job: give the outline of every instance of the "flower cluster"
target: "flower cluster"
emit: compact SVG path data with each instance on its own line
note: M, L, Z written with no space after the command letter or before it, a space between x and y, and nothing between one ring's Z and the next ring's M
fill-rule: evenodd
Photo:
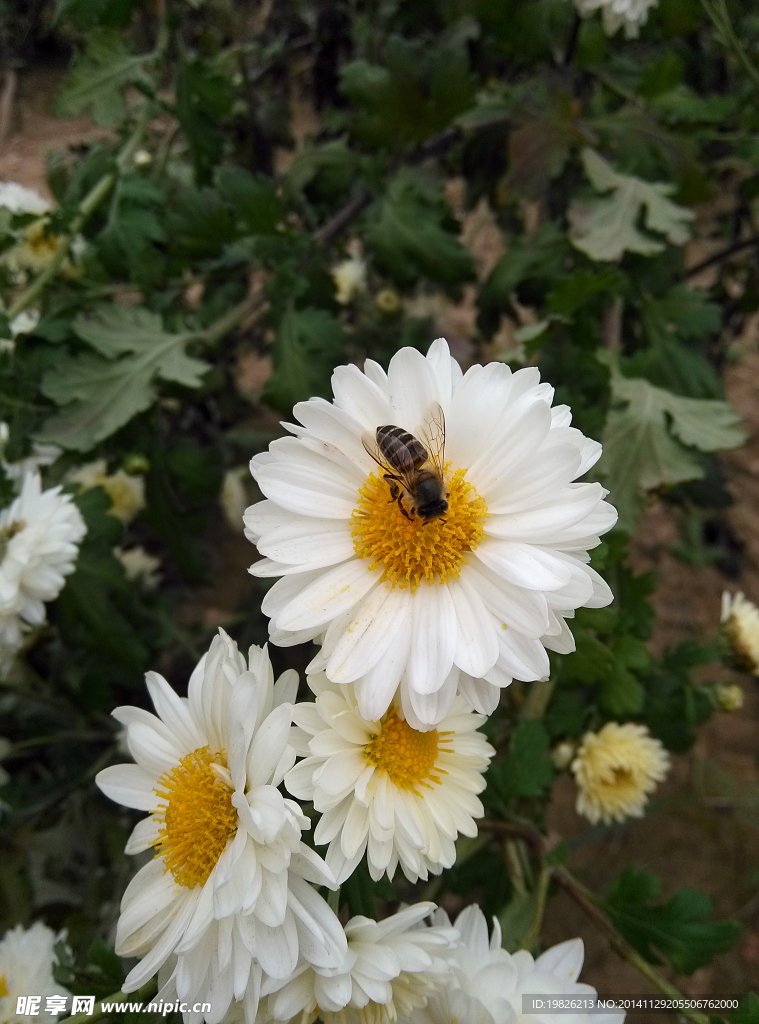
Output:
M26 1024L28 1016L17 1013L17 1000L19 996L35 995L40 998L38 1018L44 1021L56 1021L58 1014L46 1010L48 996L68 996L68 991L53 978L54 946L64 935L57 935L40 921L25 931L20 924L7 932L0 940L0 1023L5 1024Z
M263 556L250 571L261 577L280 577L263 600L273 642L286 646L313 639L319 647L306 672L312 699L297 702L298 678L291 669L275 682L267 650L252 646L246 658L222 629L190 677L187 697L180 697L158 673L146 675L155 715L131 706L115 709L134 762L101 770L96 783L109 798L145 813L125 848L131 854L155 851L124 892L116 937L117 954L138 958L123 987L128 993L158 974L159 998L211 1004L210 1012L185 1014L188 1024L228 1022L310 1024L448 1024L452 1020L496 1024L522 1019L522 995L531 991L591 993L577 981L584 953L578 939L538 956L503 951L497 924L490 940L479 908L464 910L454 925L430 903L416 903L378 921L356 915L343 925L317 885L333 891L350 879L364 857L371 879L393 878L398 867L412 883L454 866L457 838L476 838L486 771L495 752L482 731L505 685L548 677L548 651L571 652L575 643L567 623L577 607L602 607L612 600L608 586L588 564L588 552L617 519L600 484L577 482L600 455L600 447L572 427L568 407L552 407L553 392L532 368L513 373L502 363L461 371L441 339L424 355L406 348L394 355L386 374L374 363L335 370L333 404L317 398L296 406L291 433L250 464L265 500L245 511L245 528ZM639 725L610 723L562 756L578 781L578 809L594 822L638 815L669 764L663 748ZM302 837L312 824L300 802L314 806L313 847L326 847L324 859Z

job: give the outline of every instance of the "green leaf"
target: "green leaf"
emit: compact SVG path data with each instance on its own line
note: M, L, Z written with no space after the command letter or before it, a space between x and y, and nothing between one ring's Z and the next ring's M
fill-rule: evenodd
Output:
M524 940L530 930L536 915L538 904L538 894L535 890L531 892L514 892L510 900L498 915L498 919L502 930L502 945L508 952L515 952L524 946Z
M187 355L186 346L194 337L192 333L171 334L164 331L160 317L144 308L114 305L103 307L91 314L78 317L74 323L74 331L101 354L84 353L74 357L66 356L43 376L42 392L65 410L47 421L38 436L40 440L53 441L65 448L87 451L150 406L156 397L155 378L177 383L190 388L199 388L203 376L210 368L208 363Z
M666 248L661 240L641 231L637 225L641 210L645 208L645 226L648 231L664 235L671 244L682 245L689 237L688 223L694 218L691 211L666 198L675 191L675 185L648 182L636 177L618 173L593 149L586 147L582 152L582 159L587 174L597 192L613 192L609 197L572 200L568 213L571 226L569 237L573 244L593 260L619 261L626 250L650 256Z
M141 83L149 86L150 82L142 69L147 55L133 55L125 47L120 37L114 30L96 29L90 35L85 53L75 57L70 75L59 93L54 106L54 112L60 116L79 116L90 106L93 119L99 126L110 128L116 127L126 115L126 103L124 97L124 89L128 84Z
M499 325L501 314L512 310L511 297L522 282L533 280L549 286L562 274L567 254L570 250L564 233L558 225L549 221L528 238L519 236L508 239L508 249L496 264L481 289L478 299L478 325L486 335L496 331Z
M739 1008L732 1013L730 1020L732 1024L759 1024L759 999L755 993L749 992L741 1001Z
M341 74L341 89L357 109L352 118L352 133L367 145L396 147L400 144L421 141L433 133L447 127L453 117L467 109L475 94L476 80L470 73L467 43L479 35L479 27L473 18L463 18L434 40L424 39L409 40L396 35L389 36L384 51L385 67L360 59L344 65Z
M739 426L739 418L726 402L682 397L654 386L644 379L623 377L611 352L603 351L597 357L611 368L612 407L609 412L603 434L603 455L597 470L611 492L610 500L618 508L620 529L633 532L641 513L641 490L652 490L664 484L674 484L703 477L703 468L694 450L709 452L739 447L746 438Z
M622 361L627 376L644 376L655 384L688 397L701 398L723 398L723 392L719 377L711 363L699 348L691 344L685 345L679 339L704 341L719 332L721 325L721 308L710 301L705 293L679 284L660 299L645 295L641 310L641 325L649 347Z
M548 734L541 721L532 720L522 722L515 728L512 734L507 755L502 761L491 768L489 773L497 787L499 793L505 800L515 796L540 797L553 778L554 768L553 763L548 753L550 743Z
M666 903L650 904L659 892L659 879L653 874L628 866L612 884L605 903L606 909L614 924L624 936L645 958L654 963L660 962L660 956L664 956L677 973L690 974L711 961L713 957L732 948L740 933L740 925L733 921L712 921L712 904L705 894L689 887L678 890Z
M284 214L283 206L275 191L274 183L260 176L253 176L242 167L225 167L220 169L218 177L219 192L224 200L230 204L243 232L247 234L270 234L275 232Z
M404 168L391 180L386 193L377 205L374 218L367 232L367 244L379 269L401 286L411 286L421 273L448 286L472 278L474 274L473 258L457 238L459 226L452 216L438 183L420 171Z
M224 155L226 138L221 121L230 112L234 96L228 77L219 69L206 60L194 57L180 61L176 81L176 115L187 137L198 185L210 182L212 169L220 162Z
M291 308L284 313L272 350L275 371L267 382L262 396L265 401L284 412L289 412L294 404L315 395L328 394L332 368L344 355L344 331L339 321L325 310L310 308L299 310Z

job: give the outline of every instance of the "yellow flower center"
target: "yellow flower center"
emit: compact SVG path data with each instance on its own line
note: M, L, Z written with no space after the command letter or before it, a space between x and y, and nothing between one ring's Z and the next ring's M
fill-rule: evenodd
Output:
M46 260L52 258L56 251L58 246L59 240L57 236L46 233L46 224L45 220L41 220L34 223L27 228L26 235L26 240L29 247L34 256L40 260Z
M381 720L379 734L365 746L366 762L385 772L398 788L412 790L418 785L432 788L431 783L441 783L440 775L448 774L442 769L435 767L439 751L448 749L439 747L441 738L453 735L448 732L440 733L435 729L428 732L420 732L410 727L407 722L399 717L395 708L391 708Z
M185 756L176 767L162 775L154 792L167 804L157 815L162 822L161 831L155 845L165 860L166 870L170 870L178 884L191 888L204 885L230 839L237 831L237 812L231 802L232 792L212 767L215 763L226 767L223 755L214 756L206 745Z
M9 995L9 989L5 975L0 975L0 999L1 999Z
M417 588L422 581L444 583L459 576L466 552L476 547L483 537L483 520L488 516L487 505L464 478L466 470L458 469L447 482L449 507L444 516L426 522L418 518L406 518L390 494L390 487L379 472L372 473L360 490L358 506L354 511L352 529L354 548L358 557L371 559L370 570L382 570L382 580L390 582L393 586Z

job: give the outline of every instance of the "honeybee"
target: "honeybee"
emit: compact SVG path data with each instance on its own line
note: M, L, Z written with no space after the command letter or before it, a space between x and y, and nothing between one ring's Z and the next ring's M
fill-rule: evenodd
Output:
M364 448L383 470L384 479L388 482L392 501L396 501L401 512L407 519L419 518L425 523L442 516L448 511L448 492L443 478L445 431L444 413L438 402L434 402L426 409L419 432L420 439L402 428L391 424L378 427L374 435L367 431L361 436ZM409 505L408 510L403 502L404 497Z

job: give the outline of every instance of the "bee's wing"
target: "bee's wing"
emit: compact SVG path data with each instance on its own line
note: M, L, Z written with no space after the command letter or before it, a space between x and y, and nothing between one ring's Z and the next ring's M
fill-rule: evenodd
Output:
M414 483L410 475L415 467L409 462L409 466L393 466L384 457L377 443L375 434L369 431L364 431L361 436L362 443L366 451L385 473L400 481L408 491L413 489Z
M444 465L445 429L445 420L443 410L438 402L431 402L426 408L421 421L418 435L420 440L428 452L429 460L442 476Z
M383 469L388 472L393 472L384 459L377 443L375 433L368 431L364 431L361 436L361 440L364 448L374 461Z

